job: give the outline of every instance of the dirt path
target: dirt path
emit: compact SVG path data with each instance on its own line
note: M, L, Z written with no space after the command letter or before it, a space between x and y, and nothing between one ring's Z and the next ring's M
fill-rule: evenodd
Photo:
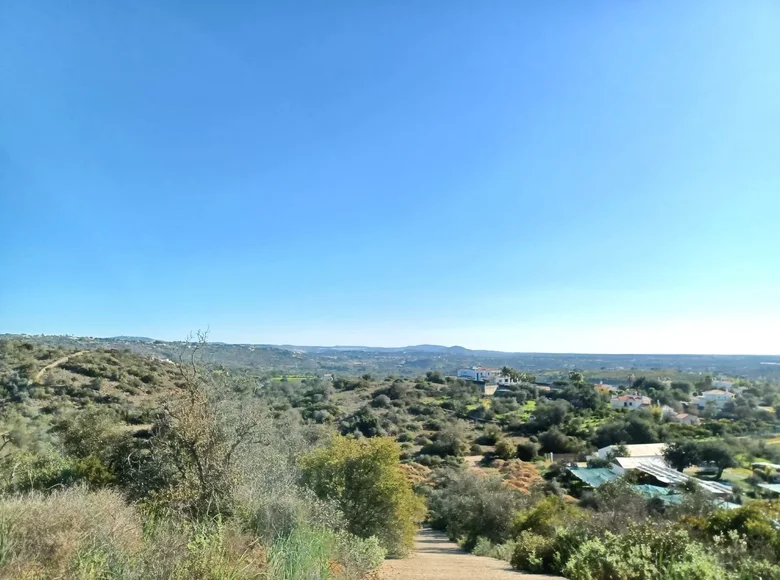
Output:
M518 573L505 562L491 558L474 556L462 550L442 533L426 529L419 532L415 539L414 554L407 559L387 560L378 571L377 580L525 580L549 578L556 578L551 576Z
M70 359L79 356L83 354L88 351L80 351L70 355L60 358L45 366L36 374L35 379L36 382L39 382L43 376L47 371L60 365L66 362Z

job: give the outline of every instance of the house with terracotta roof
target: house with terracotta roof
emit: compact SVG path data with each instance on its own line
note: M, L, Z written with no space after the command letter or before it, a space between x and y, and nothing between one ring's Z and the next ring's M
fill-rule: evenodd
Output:
M629 394L627 395L611 396L610 404L612 409L619 409L636 410L644 407L646 408L651 405L651 398L637 394Z

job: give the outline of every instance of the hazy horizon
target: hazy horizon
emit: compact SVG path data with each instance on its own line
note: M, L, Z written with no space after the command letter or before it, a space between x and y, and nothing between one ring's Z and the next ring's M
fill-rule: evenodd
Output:
M654 355L663 356L687 355L696 356L705 355L718 356L755 356L780 357L780 352L773 353L769 352L671 352L655 351L637 352L628 350L612 352L600 351L566 350L562 351L533 349L527 350L518 350L507 348L481 347L458 343L412 342L393 344L345 343L322 343L246 340L230 340L216 337L210 330L208 336L208 341L212 342L232 345L249 344L255 346L263 346L276 347L281 346L319 348L383 348L398 349L410 347L431 346L445 347L449 348L458 347L473 351L492 351L513 354L572 354L595 355L633 355L650 356ZM53 333L9 332L0 329L0 334L37 336L41 335L50 336L67 336L75 338L86 338L105 339L122 338L160 340L167 342L181 342L187 340L187 334L180 337L166 337L143 334L133 334L121 333L101 335L93 334Z

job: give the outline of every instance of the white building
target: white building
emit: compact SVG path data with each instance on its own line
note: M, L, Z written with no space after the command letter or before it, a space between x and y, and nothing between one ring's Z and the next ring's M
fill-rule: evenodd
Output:
M458 370L457 373L457 377L480 382L494 381L498 382L498 379L501 375L499 370L495 369L473 366L472 367Z
M698 407L702 409L706 407L708 403L712 402L717 408L722 410L726 403L734 399L735 397L734 393L719 389L711 389L713 390L704 391L696 400Z
M628 457L637 458L643 458L647 459L652 458L663 458L663 451L666 445L665 443L652 443L650 444L645 444L623 445L628 451ZM610 445L599 449L597 452L597 456L601 458L605 458L618 446L614 445Z
M628 395L613 396L610 401L611 409L620 409L635 410L644 407L649 407L651 404L651 400L649 397L636 394Z

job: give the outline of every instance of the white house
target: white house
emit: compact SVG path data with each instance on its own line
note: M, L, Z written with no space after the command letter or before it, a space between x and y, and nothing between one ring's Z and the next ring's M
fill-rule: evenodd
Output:
M613 396L610 401L611 407L613 409L622 409L635 410L644 407L649 407L651 404L651 400L649 397L636 394L628 395Z
M628 457L649 459L650 458L663 458L663 451L666 445L665 443L652 443L650 444L643 444L623 445L628 451ZM605 458L618 446L614 445L610 445L599 449L596 454L599 458Z
M473 366L472 367L463 369L458 369L457 373L457 377L480 382L494 381L498 382L498 379L501 375L500 371L496 369Z
M722 410L726 403L734 399L735 397L734 393L719 389L711 389L713 390L704 391L696 400L699 408L705 408L711 401L717 408Z

